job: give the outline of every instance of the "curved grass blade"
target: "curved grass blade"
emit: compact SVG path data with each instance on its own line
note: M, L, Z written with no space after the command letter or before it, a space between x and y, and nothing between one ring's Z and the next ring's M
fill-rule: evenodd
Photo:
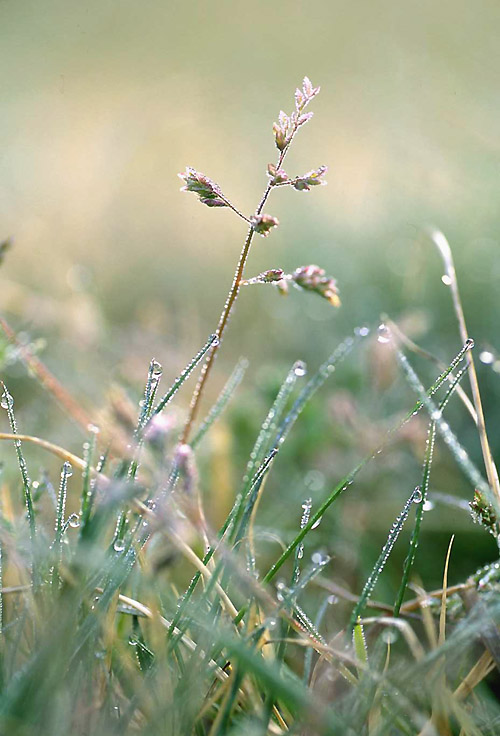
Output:
M129 480L133 481L136 477L139 465L139 461L144 439L144 429L146 424L150 418L153 410L153 405L163 370L161 365L154 359L152 359L149 366L147 379L144 392L144 397L142 401L137 425L134 431L134 454L129 466L127 476Z
M498 501L490 486L485 480L451 429L449 425L442 417L439 408L426 393L420 380L404 354L396 348L396 354L410 386L420 398L421 403L427 410L431 418L436 421L437 430L449 448L458 465L474 487L482 492L496 511L500 513ZM473 341L469 339L466 344L468 349L473 348Z
M52 545L52 549L54 557L54 563L51 570L51 585L54 587L59 585L59 570L62 559L62 553L63 537L65 529L65 510L66 504L68 479L72 474L72 467L69 462L65 462L61 470L60 481L56 514L55 537Z
M271 446L273 452L277 452L307 403L312 397L323 385L336 368L337 364L349 353L355 343L356 336L345 339L323 363L307 383L294 403L292 407L279 426ZM257 451L253 459L251 455L252 470L254 470L259 456L259 452L265 451L265 443L270 437L273 430L270 418L277 424L277 408L283 409L287 398L294 384L292 380L292 373L297 374L297 364L295 364L281 388L276 400L268 415L256 443ZM249 521L252 510L258 496L258 492L251 495L248 491L242 503L244 517ZM246 532L242 519L238 532L238 538L242 538ZM299 375L303 375L302 363ZM266 458L263 462L268 462Z
M82 477L82 491L80 513L80 531L79 536L81 537L84 533L85 528L89 521L93 500L91 477L91 469L93 465L93 460L95 452L98 430L92 425L89 438L83 445L83 453L84 467Z
M262 425L253 448L246 468L241 495L241 506L238 512L237 522L235 526L234 539L240 539L246 534L246 526L251 516L252 509L257 497L260 486L255 490L255 480L262 466L268 463L271 439L277 427L277 423L281 417L298 378L306 374L306 367L302 361L298 361L291 368L282 384L274 401Z
M423 496L423 500L417 509L414 527L410 541L408 553L404 563L402 579L394 607L394 617L398 617L418 547L421 525L423 519L424 507L428 492L431 467L433 458L436 432L436 422L432 419L429 425L423 469L421 488ZM458 386L461 379L467 370L468 366L465 366L456 376L453 382L449 387L445 396L439 406L439 412L443 411L451 396L454 391Z
M381 573L408 516L413 502L422 505L423 501L422 491L418 485L414 490L405 504L401 512L393 524L386 542L372 571L366 582L358 602L354 608L350 619L349 630L352 632L357 623L366 603L371 595Z
M263 579L264 584L269 582L276 574L311 529L320 521L327 510L352 483L359 472L370 460L375 458L387 445L395 433L400 429L424 407L424 400L419 400L399 423L388 432L384 441L375 450L364 457L337 485L312 516L304 528L299 532L279 558L273 565ZM454 369L463 359L466 352L471 346L467 345L462 348L445 371L441 373L425 394L426 398L433 395L447 379Z
M170 401L184 382L210 349L217 346L219 341L218 335L214 333L210 336L205 344L199 352L195 355L191 361L176 379L170 388L159 402L152 412L150 418L146 424L147 425L152 418L161 412Z
M26 508L32 554L32 561L33 585L38 585L38 576L35 551L36 525L35 515L31 492L31 482L28 473L27 465L22 450L22 445L20 439L15 439L14 443L23 485L24 495L24 500ZM12 434L18 435L17 426L13 407L14 400L4 383L1 381L2 393L0 404L2 408L6 409Z

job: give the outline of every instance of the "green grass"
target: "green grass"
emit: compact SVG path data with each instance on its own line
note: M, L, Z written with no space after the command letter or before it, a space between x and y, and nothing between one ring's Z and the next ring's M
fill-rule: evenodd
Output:
M209 206L228 206L250 226L217 330L158 400L165 372L155 360L150 361L144 391L125 438L113 421L88 427L81 451L40 438L19 432L14 399L4 385L2 400L9 426L0 436L7 466L0 523L0 733L26 736L74 734L85 736L151 734L208 736L281 734L386 736L390 734L475 736L500 733L499 680L500 564L495 560L472 576L464 565L461 579L448 588L448 565L453 563L453 550L431 561L443 586L431 591L419 568L426 524L425 505L433 499L431 471L440 437L470 490L475 518L498 541L499 498L494 463L481 417L479 388L473 384L473 405L458 388L475 372L463 314L460 323L463 346L426 388L403 348L399 333L386 325L357 328L338 345L328 346L319 368L308 377L300 360L284 373L249 445L243 431L234 430L228 457L238 475L231 486L230 510L219 519L211 507L219 500L217 487L207 494L211 439L217 431L227 432L236 421L246 363L241 359L204 420L196 417L209 373L242 284L243 270L254 234L266 234L278 221L259 218L272 188L285 182L272 182L299 127L283 117L275 127L278 162L254 216L242 216L214 182L190 168L183 177L187 187ZM329 473L328 484L299 504L285 465L289 445L299 458L311 426L311 406L320 401L322 422L328 421L327 397L334 394L339 370L352 363L369 365L377 350L414 392L373 442L358 426L356 461L349 470ZM363 512L348 502L361 476L380 484L375 468L380 458L391 458L403 433L418 424L428 429L418 450L423 470L416 472L410 463L380 550L373 542L364 559L355 527ZM309 267L289 274L265 272L247 283L294 285L326 300L325 309L338 304L334 280ZM476 417L487 478L459 440L445 411L459 396ZM57 498L49 479L32 481L28 463L32 446L62 460ZM171 405L174 395L189 404L188 377L202 365L185 424ZM52 382L48 389L78 421L70 394ZM47 372L25 349L20 357L47 388ZM300 190L315 183L324 170L320 169L288 182ZM300 96L318 94L306 81L296 100L298 114L305 107ZM364 500L373 516L379 514L380 494ZM406 560L386 577L396 551ZM350 558L352 573L347 586L342 565ZM275 494L272 520L265 502L270 493ZM440 487L441 497L454 488ZM392 399L380 393L384 406Z

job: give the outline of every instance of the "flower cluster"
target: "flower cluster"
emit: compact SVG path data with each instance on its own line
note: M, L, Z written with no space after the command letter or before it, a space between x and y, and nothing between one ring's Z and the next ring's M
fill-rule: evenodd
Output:
M500 537L500 525L496 514L492 506L480 491L475 490L473 499L469 504L473 521L480 524L484 527L497 539Z
M252 227L255 232L265 237L269 235L270 230L274 227L278 226L279 222L277 218L273 216L265 214L260 215L255 215L250 218L250 222Z
M297 177L291 182L294 189L298 191L309 191L312 186L324 185L327 183L322 178L327 171L327 167L323 165L316 170L312 170L300 177Z
M304 113L304 110L307 105L320 91L320 87L314 87L308 77L304 77L302 90L297 88L295 94L295 111L289 116L280 110L278 122L273 124L273 129L277 148L281 151L285 150L291 141L295 133L299 127L307 122L313 115L313 113Z
M333 278L325 275L325 270L315 265L309 265L297 268L290 276L290 280L299 288L317 293L331 304L336 307L340 306L340 300L337 287L336 282Z
M269 162L267 169L268 176L270 177L270 182L272 186L275 186L284 184L288 184L290 180L287 173L283 169L279 169L273 164Z
M285 272L281 269L271 269L258 274L257 276L247 280L244 280L240 283L243 285L248 285L262 283L275 283L280 281L285 278Z
M283 169L277 169L274 164L268 164L267 171L270 181L271 186L277 186L290 185L298 191L309 191L312 186L325 185L326 181L322 178L328 169L325 165L321 166L317 169L308 172L301 176L291 179Z
M242 281L242 285L249 285L256 284L271 283L278 288L279 292L285 295L289 293L289 283L301 289L314 292L318 294L332 305L338 307L340 303L336 282L332 277L326 276L325 270L315 265L298 267L292 274L287 274L281 269L271 269L263 272L252 278Z
M203 174L190 167L186 167L186 172L178 175L185 183L181 190L195 193L199 198L202 203L210 207L224 207L228 206L224 196L221 191L219 186L209 178Z

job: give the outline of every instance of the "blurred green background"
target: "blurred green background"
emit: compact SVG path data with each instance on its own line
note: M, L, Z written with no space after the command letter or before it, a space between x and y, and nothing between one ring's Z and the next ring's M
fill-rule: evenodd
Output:
M91 412L106 402L110 385L118 383L137 399L152 355L163 363L167 380L174 377L215 327L246 229L231 211L202 208L193 197L179 192L178 172L190 165L214 178L242 211L253 212L266 182L266 165L277 158L271 129L280 109L291 112L295 87L306 73L323 90L312 106L316 117L300 132L286 162L289 173L298 174L323 164L329 165L328 186L306 193L275 191L265 211L279 217L282 226L266 240L256 238L247 271L248 277L268 268L317 263L338 279L343 305L338 311L313 295L294 292L284 300L269 286L244 289L218 360L210 392L213 400L240 354L248 358L251 366L229 419L231 432L219 427L206 458L214 487L229 498L270 401L290 363L301 357L314 369L357 324L377 325L383 311L400 322L415 340L447 362L461 347L448 289L441 281L442 264L427 234L429 227L442 229L452 246L469 327L479 352L500 349L498 334L500 119L499 2L326 2L218 2L0 1L0 74L3 105L0 120L0 238L11 236L14 244L0 270L0 310L27 341L47 340L40 357ZM262 512L262 523L275 521L277 509L291 530L300 515L300 500L311 492L315 503L414 399L375 343L354 354L305 413L285 450ZM373 561L386 529L419 479L426 427L422 420L359 480L335 521L317 539L352 563L353 528L374 532L357 543ZM495 545L462 510L429 515L426 567L434 585L439 580L450 529L462 529L457 541L461 575L494 555ZM22 429L78 448L82 438L17 362L7 361L1 371L14 393ZM492 448L499 454L499 372L478 363ZM436 489L469 499L472 492L442 448L434 474ZM479 465L481 461L475 429L457 401L450 414L453 426ZM426 383L436 370L416 359ZM190 392L184 391L178 410L185 408ZM48 459L33 453L35 467Z

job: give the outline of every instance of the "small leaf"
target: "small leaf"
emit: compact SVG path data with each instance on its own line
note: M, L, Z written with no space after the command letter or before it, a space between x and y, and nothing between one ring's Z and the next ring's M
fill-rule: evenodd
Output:
M270 163L267 168L267 173L271 180L271 185L275 186L275 185L284 183L288 181L288 176L286 172L282 169L277 169L275 165Z
M368 664L368 654L366 642L364 634L364 630L362 625L358 619L358 623L354 626L353 633L353 643L357 661L363 665Z

